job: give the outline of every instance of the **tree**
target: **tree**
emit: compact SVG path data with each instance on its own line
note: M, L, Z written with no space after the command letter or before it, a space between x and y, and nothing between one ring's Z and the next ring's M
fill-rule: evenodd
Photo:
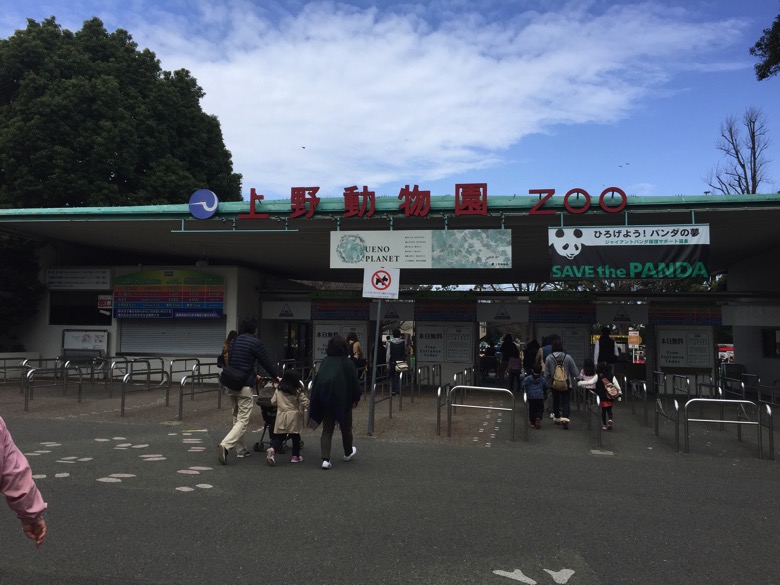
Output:
M762 37L759 40L749 51L752 56L757 57L762 60L755 65L756 78L761 81L777 74L780 70L780 15L778 15L775 20L771 28L764 29Z
M109 34L98 17L84 22L82 29L75 33L62 29L52 17L39 23L29 18L27 28L0 42L0 207L118 206L181 203L197 188L211 188L223 200L241 200L241 175L233 173L230 153L225 147L218 119L201 111L200 100L205 94L187 70L162 71L155 54L147 49L139 51L129 32L119 29Z
M746 110L740 122L731 115L721 124L720 137L716 143L716 148L725 154L726 160L723 166L717 165L705 180L714 191L724 194L757 194L763 182L769 181L767 168L770 161L766 157L766 152L769 145L768 131L763 113L759 108L751 107Z

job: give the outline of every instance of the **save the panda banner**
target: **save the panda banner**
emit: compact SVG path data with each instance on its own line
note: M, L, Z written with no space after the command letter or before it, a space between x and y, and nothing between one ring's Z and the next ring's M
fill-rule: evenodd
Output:
M709 224L691 225L624 226L610 227L561 227L548 229L548 238L552 280L608 279L612 280L635 279L672 279L701 278L709 276Z

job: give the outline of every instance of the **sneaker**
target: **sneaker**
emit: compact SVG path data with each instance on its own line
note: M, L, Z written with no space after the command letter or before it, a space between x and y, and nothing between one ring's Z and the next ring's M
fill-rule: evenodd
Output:
M607 430L611 431L613 428L613 422L612 420L608 420L607 426Z
M218 458L219 462L223 465L227 465L228 450L225 448L220 444L219 446L218 444Z
M550 419L554 419L555 417L554 413L550 413L549 416Z
M267 456L266 460L268 465L270 466L274 466L275 464L275 451L273 447L267 449Z
M357 451L356 447L354 445L352 448L352 451L350 455L345 455L343 459L345 460L343 461L350 461L355 455Z
M536 418L535 423L534 425L536 429L540 429L541 427L541 420L540 418Z
M291 463L299 463L303 462L303 457L301 456L292 456L291 459Z
M569 430L569 426L570 420L567 418L561 418L561 423L563 430Z
M237 455L235 455L239 458L247 458L251 456L251 451L247 450L241 453L237 453Z
M328 460L324 460L322 463L322 468L323 470L327 470L332 468L332 464Z
M607 430L607 425L602 425L602 430Z
M559 425L561 424L561 419L559 418L554 418L554 424Z

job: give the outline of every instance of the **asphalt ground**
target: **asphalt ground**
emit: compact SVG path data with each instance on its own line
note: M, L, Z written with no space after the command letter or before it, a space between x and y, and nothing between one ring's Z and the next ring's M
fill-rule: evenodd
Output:
M86 388L81 402L55 388L38 388L27 413L17 385L0 387L0 412L32 468L47 504L48 538L39 550L25 538L13 513L0 513L0 585L190 584L533 584L780 584L778 560L780 470L777 461L767 459L767 433L764 429L764 459L757 458L755 433L745 430L739 443L735 429L694 423L691 428L690 453L675 452L674 424L663 420L656 438L651 414L649 426L623 402L615 407L615 431L604 434L598 448L595 420L589 431L584 413L573 412L571 430L564 431L547 420L525 440L521 406L515 421L515 441L510 441L511 425L510 399L498 393L474 393L465 400L494 409L455 409L451 437L447 437L447 411L441 410L441 435L436 434L436 400L431 392L394 404L391 419L388 399L376 405L374 433L367 435L368 408L362 403L355 412L356 458L343 463L338 432L334 438L333 469L320 469L319 432L304 432L304 463L291 465L288 452L269 468L262 453L219 465L215 447L231 425L226 400L218 411L215 392L185 399L183 422L177 420L178 396L166 407L162 390L144 390L128 395L126 417L119 417L119 398L108 398L102 386ZM260 441L263 420L255 409L248 442Z

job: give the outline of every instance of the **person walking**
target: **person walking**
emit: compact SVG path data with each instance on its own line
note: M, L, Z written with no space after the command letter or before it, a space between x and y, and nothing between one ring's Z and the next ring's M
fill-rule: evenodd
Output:
M405 342L401 334L400 330L396 328L392 333L392 337L387 343L386 356L386 360L388 371L388 377L392 377L392 396L399 396L401 383L401 372L396 371L396 364L399 362L405 362L407 358L407 350Z
M305 423L304 414L309 403L297 373L291 370L284 372L281 380L271 399L271 404L277 408L277 412L271 444L267 452L267 463L271 466L275 465L275 455L281 448L285 437L289 437L292 442L292 452L291 463L299 463L303 461L301 454L301 432Z
M522 363L519 349L513 339L512 334L506 333L499 348L501 355L501 379L506 382L507 388L514 392L516 385L519 389L519 378L522 367Z
M541 429L541 422L544 412L544 401L548 391L548 386L547 381L542 374L542 369L540 364L533 364L531 374L525 377L522 383L522 388L528 400L528 408L530 423L533 428Z
M612 431L614 426L612 405L621 393L621 389L617 379L613 374L611 366L607 362L602 362L597 366L596 373L597 371L596 391L601 406L602 428L604 430ZM615 395L610 395L607 388L612 387L612 391L618 393Z
M233 340L237 337L238 334L236 330L231 330L223 343L222 351L220 355L217 360L217 367L222 368L228 364L229 356L229 350Z
M593 361L585 358L584 363L579 375L579 380L577 383L577 387L583 389L580 393L583 397L587 399L588 393L590 390L595 391L596 388L597 374Z
M253 396L252 391L255 385L262 377L255 372L255 362L258 361L270 376L278 381L277 371L267 352L263 343L257 336L258 332L257 320L253 318L248 318L241 322L238 336L232 341L228 354L228 359L230 367L245 373L245 382L241 390L227 390L228 396L232 404L232 415L233 425L231 429L218 446L218 459L221 464L226 465L230 449L235 449L238 458L251 456L251 452L245 445L244 438L253 406Z
M593 363L598 364L601 362L605 362L608 364L612 364L617 361L619 354L618 348L614 340L610 336L610 327L606 326L601 328L601 335L594 347L594 352Z
M47 527L42 513L48 508L33 479L31 469L28 461L15 444L4 420L0 416L0 489L6 500L8 505L22 523L22 529L25 536L34 541L37 547L41 546L47 534Z
M554 423L562 425L563 430L568 430L570 422L570 395L579 373L572 357L563 351L562 341L558 338L553 341L551 347L552 351L545 361L545 369L544 374L550 388L553 400Z
M347 335L346 339L349 349L349 355L350 359L358 371L359 379L362 378L365 372L367 361L364 355L361 344L358 339L356 332L350 331Z
M322 470L332 469L331 456L332 437L337 422L341 431L344 455L343 461L352 461L358 449L353 445L352 410L358 406L362 391L356 370L348 358L349 350L345 339L337 335L329 340L326 350L326 356L322 361L313 382L309 410L309 427L314 428L322 424L322 433L320 442L322 463Z

